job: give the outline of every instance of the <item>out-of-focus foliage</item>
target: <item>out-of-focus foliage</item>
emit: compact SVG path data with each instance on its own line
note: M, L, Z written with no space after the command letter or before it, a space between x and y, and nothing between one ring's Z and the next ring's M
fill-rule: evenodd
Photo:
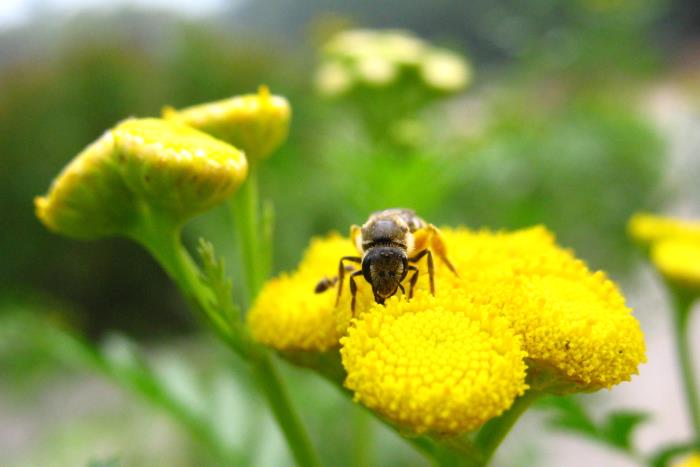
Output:
M288 143L261 166L261 192L276 205L274 269L285 270L297 263L310 237L334 229L346 234L349 224L363 222L371 210L408 206L433 223L513 229L543 222L593 267L621 274L631 254L623 233L626 220L635 211L654 208L665 167L664 143L638 105L650 80L661 70L666 0L474 1L418 1L270 0L249 2L214 22L185 22L160 14L121 13L111 17L80 15L65 25L43 24L0 35L0 255L0 292L11 290L51 297L39 305L14 298L0 309L0 396L9 394L12 406L27 407L30 396L47 392L60 398L62 380L82 375L77 368L97 368L113 382L157 407L169 398L185 405L218 414L211 429L224 439L224 454L239 459L230 432L244 416L255 446L263 442L267 448L242 450L244 464L256 450L279 464L278 433L259 412L249 388L231 386L230 371L244 371L240 362L227 360L207 343L141 349L120 338L93 350L70 333L46 323L67 321L92 338L114 328L153 340L193 328L174 288L146 253L119 239L87 244L52 235L33 217L32 199L45 191L52 177L89 142L127 116L157 116L164 104L178 108L255 91L261 83L289 99L294 113ZM312 86L319 45L302 40L303 31L333 30L338 25L360 27L401 27L435 44L467 55L475 71L473 85L459 94L421 100L420 105L403 107L400 88L376 94L355 95L342 104L319 98ZM356 447L352 429L359 411L318 380L288 369L286 376L325 461L349 464ZM132 427L146 426L143 404L126 413L119 404L97 419L62 421L74 414L57 413L57 423L41 419L43 448L30 458L40 465L77 446L85 448L67 454L93 453L98 438L130 434ZM227 211L219 209L195 220L188 233L191 244L200 234L212 241L232 272L235 295L241 284ZM368 448L377 465L405 465L416 460L393 434L372 422L371 428L380 432L376 446ZM621 420L593 426L591 433L610 435L620 447L626 446L636 418L623 416ZM185 466L217 461L217 448L165 441L191 453L179 458ZM146 453L135 459L110 452L92 459L101 466L112 462L154 464ZM158 393L158 388L189 388L201 384L212 399ZM119 445L153 438L138 432ZM179 440L189 437L185 427L173 437ZM134 452L150 447L136 442ZM239 393L237 403L225 398Z
M23 418L23 422L42 443L38 450L21 435L13 447L0 452L1 465L88 465L115 465L152 465L164 462L174 466L282 465L286 458L285 448L279 433L255 392L247 366L210 341L180 339L175 346L158 343L143 346L121 334L110 334L94 347L75 334L69 323L62 321L61 314L49 312L65 309L65 305L41 300L0 297L0 364L4 377L0 381L0 407L12 416L40 407L44 412L38 417ZM352 465L356 444L352 437L353 423L359 422L376 435L377 444L368 448L371 465L423 465L397 435L379 423L319 378L298 370L286 371L295 404L304 407L304 419L312 428L325 463L344 467ZM107 387L98 379L103 379L120 389ZM79 394L71 394L77 383L82 387ZM330 440L344 440L339 445Z
M84 326L91 335L115 326L137 333L166 333L189 326L173 289L143 252L117 239L88 244L58 238L43 230L33 217L31 199L44 191L52 176L87 143L125 116L156 116L163 105L186 106L255 90L262 82L289 99L295 112L288 143L261 168L262 190L276 205L275 269L287 269L295 264L310 236L363 221L371 210L395 206L410 206L432 222L515 228L543 222L555 231L563 244L572 246L597 267L620 270L624 220L632 212L648 205L663 167L663 145L632 103L658 59L648 40L661 10L658 3L572 1L554 5L538 2L528 6L512 3L495 9L490 2L442 3L427 11L406 3L396 24L415 29L437 44L470 53L478 81L462 95L429 105L394 128L400 136L387 146L368 136L365 123L343 106L319 99L312 91L311 72L318 52L305 43L285 41L284 28L262 35L266 4L253 3L240 10L237 20L244 23L251 8L257 12L247 29L178 22L163 16L126 14L112 18L80 16L54 35L55 45L21 59L6 59L0 69L0 208L6 229L0 239L3 262L0 281L7 288L40 289L78 304ZM235 268L232 233L225 229L227 213L219 209L194 223L191 236L205 233ZM378 6L365 2L336 9L357 22L367 15L369 24L381 22L381 15L371 14ZM284 19L289 25L315 10L311 2L298 5L298 15ZM30 31L9 36L19 46ZM494 69L494 57L515 59ZM386 101L398 98L388 91Z

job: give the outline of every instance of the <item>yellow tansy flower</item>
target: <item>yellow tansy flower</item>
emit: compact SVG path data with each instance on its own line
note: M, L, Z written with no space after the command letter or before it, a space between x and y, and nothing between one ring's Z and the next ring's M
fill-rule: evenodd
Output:
M438 298L420 290L410 302L396 296L387 301L386 306L374 305L355 322L341 342L343 346L341 352L343 364L347 372L346 386L355 392L355 399L403 428L415 433L429 432L444 435L453 435L473 430L510 407L514 399L526 389L524 356L519 339L511 329L507 320L497 316L490 305L475 305L455 291L443 291Z
M408 300L400 291L383 306L374 303L370 285L361 277L357 277L357 302L354 316L350 308L350 292L346 281L339 306L334 307L336 288L317 295L312 290L318 279L336 274L340 256L357 255L348 239L336 236L315 240L296 273L271 282L261 294L248 322L256 338L278 349L326 350L340 341L347 386L355 392L355 398L407 430L417 432L426 431L453 434L471 430L509 407L514 397L523 390L524 355L532 377L546 373L548 386L533 378L540 389L556 392L594 390L628 380L645 359L643 334L616 286L601 272L593 273L569 251L558 246L552 234L542 226L509 233L460 229L441 229L450 259L460 273L457 278L436 257L435 266L436 296L429 294L427 267L422 261L414 299ZM335 319L336 327L327 324Z
M593 273L569 251L556 245L553 235L541 226L511 233L473 232L463 229L443 231L453 263L460 273L458 280L444 270L438 271L440 283L453 282L454 286L464 288L476 302L498 303L503 316L508 318L516 332L523 337L523 343L531 363L542 369L554 370L560 378L573 384L580 389L592 390L617 384L636 374L638 364L645 361L644 337L637 321L632 315L617 287L601 272Z
M651 254L652 261L661 274L673 283L696 292L700 291L700 239L696 240L681 237L679 238L670 238L656 242L652 245Z
M266 86L261 86L258 93L239 96L214 102L197 105L177 111L167 106L163 111L163 117L189 125L230 143L244 151L249 161L256 162L266 158L287 139L291 114L290 104L283 96L271 95Z
M247 176L247 162L242 153L230 145L182 124L156 119L128 119L107 132L70 162L54 181L47 196L35 198L37 216L51 230L77 238L94 238L111 235L128 234L138 225L146 210L154 210L170 217L175 223L183 222L190 217L211 207L231 195Z
M338 260L341 256L354 254L354 248L347 238L333 234L322 239L313 239L304 257L298 270L290 274L284 274L268 282L262 290L247 317L248 326L255 339L279 350L299 350L322 351L338 346L341 335L337 330L333 313L336 296L333 289L319 294L314 292L315 285L324 277L332 277L337 272Z
M700 221L683 220L664 216L659 216L643 213L638 213L631 217L628 223L628 232L631 238L642 243L647 244L670 237L683 237L693 239L700 243Z

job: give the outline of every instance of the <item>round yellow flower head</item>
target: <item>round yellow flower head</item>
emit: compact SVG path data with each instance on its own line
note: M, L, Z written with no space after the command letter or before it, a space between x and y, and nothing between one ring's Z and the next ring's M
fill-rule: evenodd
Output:
M337 270L338 260L341 256L354 254L354 249L349 239L333 234L327 237L313 240L298 269L290 274L284 274L268 282L261 291L247 318L248 327L256 340L279 350L295 350L322 351L338 346L341 335L337 329L333 313L336 296L333 289L319 294L313 291L318 282L325 277L332 277Z
M460 278L456 279L443 271L437 280L444 285L449 281L464 289L474 302L497 304L501 314L508 319L516 333L521 336L532 370L553 372L559 383L568 383L568 390L593 390L614 385L636 374L638 365L646 360L644 338L638 323L631 313L617 287L601 272L593 273L569 251L556 246L553 235L541 226L510 233L472 232L463 229L443 231L453 263L460 273Z
M248 159L252 163L265 159L287 139L291 115L290 105L284 97L271 95L266 86L260 86L258 93L239 96L219 101L194 106L177 111L167 106L163 111L163 117L169 120L174 120L191 126L227 142L244 151Z
M243 154L231 146L208 135L181 124L155 119L128 119L119 124L81 152L55 179L47 195L35 199L37 216L49 229L72 237L88 239L112 235L128 235L138 225L145 209L157 211L180 223L220 202L232 194L247 175L247 163Z
M700 244L700 222L696 221L682 220L669 217L659 216L643 213L638 213L631 217L628 223L628 234L635 240L642 243L647 244L670 237L683 237L693 239Z
M698 293L700 292L700 239L696 240L680 237L678 238L672 237L653 243L651 251L651 260L662 275L668 280L684 289L688 289Z
M444 290L436 298L421 289L411 301L395 296L388 300L385 306L375 305L358 319L341 340L342 361L347 373L346 386L355 392L354 398L411 433L429 432L442 435L454 435L473 430L510 407L514 399L526 389L524 356L519 337L515 335L506 319L498 316L498 310L490 304L475 304L457 291Z

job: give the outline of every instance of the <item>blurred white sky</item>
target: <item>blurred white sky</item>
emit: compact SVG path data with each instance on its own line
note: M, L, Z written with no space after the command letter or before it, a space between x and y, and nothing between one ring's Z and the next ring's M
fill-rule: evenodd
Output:
M0 30L23 25L35 17L44 17L55 16L59 18L69 16L84 10L97 11L108 11L127 7L132 8L157 9L170 11L191 17L201 17L215 14L234 3L241 3L241 1L231 0L0 0Z

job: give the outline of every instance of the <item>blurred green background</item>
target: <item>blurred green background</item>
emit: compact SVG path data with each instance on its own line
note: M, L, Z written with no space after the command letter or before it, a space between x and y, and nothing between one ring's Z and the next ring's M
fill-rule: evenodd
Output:
M254 91L261 82L290 100L294 115L289 141L261 167L262 194L275 204L274 270L293 269L311 237L362 222L372 210L409 206L434 224L513 229L543 223L593 267L608 270L618 281L631 281L636 256L625 236L625 221L637 210L659 210L680 196L668 182L669 138L657 124L650 98L661 83L683 94L697 112L699 74L688 58L697 56L698 12L691 13L692 2L652 0L485 1L369 2L267 0L220 3L212 16L193 16L146 6L79 10L69 16L47 7L51 2L26 2L37 14L25 23L0 30L0 314L6 339L0 339L0 394L8 407L24 406L18 421L33 428L29 401L55 387L63 395L70 378L87 378L85 368L98 368L115 381L125 381L111 352L127 337L147 349L150 364L168 374L163 381L204 386L183 399L209 403L249 410L235 416L258 425L251 436L272 436L273 428L243 378L229 378L231 365L243 373L214 343L197 337L197 328L175 288L142 249L120 238L84 243L50 234L34 218L32 198L45 192L58 171L87 144L124 117L158 115L163 105L184 106ZM386 107L386 119L407 125L408 138L369 131L361 95L329 100L315 92L313 72L322 42L346 27L401 28L468 58L475 80L461 93L436 97L405 116ZM143 425L145 406L129 405L103 387L99 389L118 401L102 405L102 422L78 414L84 424L67 435L16 436L24 442L0 452L0 465L48 465L40 459L74 459L96 447L92 425L102 426L123 450L108 444L83 461L103 465L132 458L130 465L148 465L154 452L165 452L184 436L165 421L156 422L156 448L141 440L127 455L128 438L115 435L126 426ZM304 373L287 369L303 406L305 390L324 395L314 399L313 426L329 425L323 439L347 436L342 425L325 420L338 410L354 410L329 388ZM205 235L228 260L235 287L240 285L233 234L226 209L218 208L195 220L186 233L190 243ZM375 449L375 461L384 456L382 465L405 465L412 453L387 432L388 453ZM260 439L221 449L243 453L238 465L278 465L289 460L251 458ZM190 453L167 465L218 465L201 445L172 448ZM107 350L96 359L86 358L82 338ZM387 86L380 95L401 100L401 86ZM226 402L226 384L242 401ZM237 439L221 421L222 439ZM54 420L72 420L71 414L59 413ZM55 455L58 446L76 447ZM330 448L324 458L336 459Z

